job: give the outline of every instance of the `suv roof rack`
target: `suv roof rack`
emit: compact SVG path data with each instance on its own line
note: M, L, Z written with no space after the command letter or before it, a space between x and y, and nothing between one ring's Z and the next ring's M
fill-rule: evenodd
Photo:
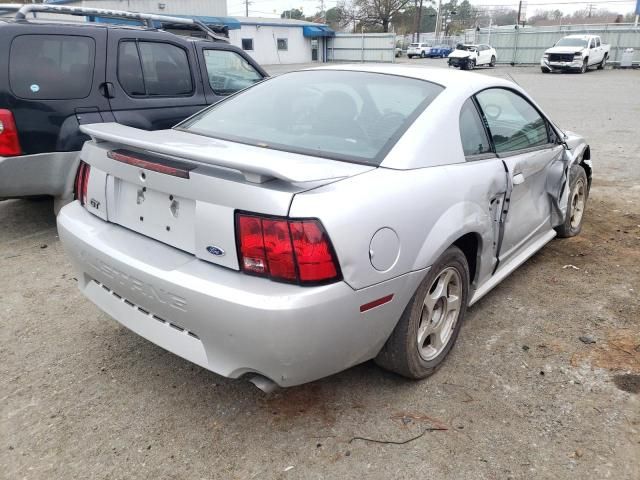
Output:
M104 9L77 7L57 6L42 4L25 4L17 12L15 16L15 20L26 20L29 13L36 12L55 14L81 16L93 16L111 18L120 18L130 20L137 20L142 22L149 28L156 28L154 22L194 26L203 31L207 36L216 41L228 42L227 38L216 33L201 21L196 19L141 13Z

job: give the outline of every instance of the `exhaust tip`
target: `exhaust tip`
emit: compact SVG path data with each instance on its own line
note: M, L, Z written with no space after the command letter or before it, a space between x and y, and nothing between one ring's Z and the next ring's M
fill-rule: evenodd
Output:
M260 375L255 375L248 380L252 383L258 388L264 392L269 394L280 388L277 384L268 378L264 376Z

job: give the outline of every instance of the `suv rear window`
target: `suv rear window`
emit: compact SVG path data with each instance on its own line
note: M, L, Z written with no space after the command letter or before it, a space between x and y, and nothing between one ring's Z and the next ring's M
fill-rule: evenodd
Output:
M189 95L193 93L193 84L187 54L184 49L168 43L139 41L122 41L119 46L117 75L122 88L131 96L176 96Z
M27 99L73 99L84 98L88 96L92 88L95 56L95 42L91 37L77 36L47 35L23 35L15 37L11 45L10 56L9 78L11 89L16 96Z

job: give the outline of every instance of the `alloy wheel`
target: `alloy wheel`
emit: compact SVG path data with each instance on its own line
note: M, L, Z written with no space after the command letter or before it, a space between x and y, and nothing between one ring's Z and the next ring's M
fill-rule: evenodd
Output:
M442 353L451 338L459 318L461 308L462 288L461 276L457 269L447 266L434 280L424 300L422 312L417 333L417 340L418 350L421 358L426 361L432 360Z
M583 216L585 204L585 197L586 199L585 191L586 191L584 182L581 180L579 180L576 185L571 199L571 215L570 224L572 229L578 228L580 225Z

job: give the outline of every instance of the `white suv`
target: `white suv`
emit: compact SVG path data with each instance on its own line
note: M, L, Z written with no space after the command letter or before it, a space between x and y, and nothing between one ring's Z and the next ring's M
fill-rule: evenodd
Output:
M423 58L427 57L432 46L425 43L411 43L407 50L407 54L408 58L412 58L415 56L419 56Z

